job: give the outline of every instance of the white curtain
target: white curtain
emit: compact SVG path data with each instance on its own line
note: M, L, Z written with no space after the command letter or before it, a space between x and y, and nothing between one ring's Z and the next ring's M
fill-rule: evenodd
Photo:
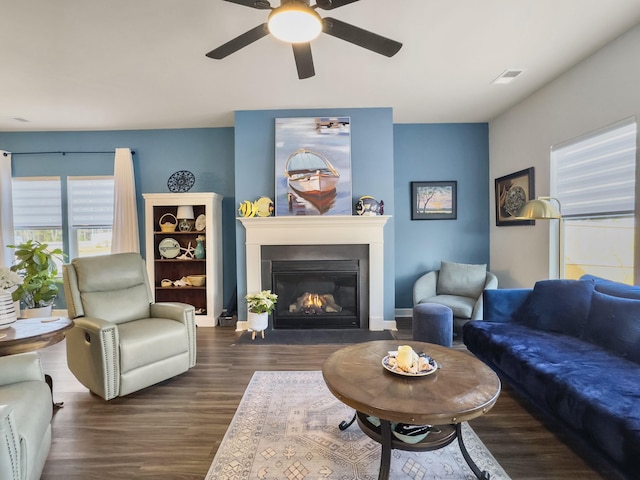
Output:
M11 181L12 177L11 168L11 153L0 150L0 266L11 266L14 257L13 250L6 247L6 244L14 244L13 231L13 215L12 186Z
M138 222L135 186L135 180L132 154L130 148L116 148L115 153L114 180L114 211L111 253L140 252Z

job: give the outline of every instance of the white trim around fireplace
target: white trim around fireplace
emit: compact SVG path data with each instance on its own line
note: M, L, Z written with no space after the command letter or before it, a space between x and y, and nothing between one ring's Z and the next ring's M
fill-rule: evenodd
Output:
M369 246L369 330L396 330L395 320L384 320L384 227L390 216L336 216L248 217L239 218L246 230L246 272L247 292L262 291L261 278L261 246L266 245L300 245L365 244ZM247 330L247 322L237 321L237 330Z

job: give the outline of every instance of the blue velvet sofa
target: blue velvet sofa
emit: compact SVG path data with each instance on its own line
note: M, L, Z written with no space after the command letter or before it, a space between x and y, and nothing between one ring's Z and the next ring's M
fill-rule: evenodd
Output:
M557 424L572 435L592 458L601 458L620 478L640 479L640 287L634 287L592 276L585 276L578 280L547 280L537 282L533 289L485 290L484 295L484 320L471 321L463 327L463 340L468 349L497 372L503 380L541 409Z

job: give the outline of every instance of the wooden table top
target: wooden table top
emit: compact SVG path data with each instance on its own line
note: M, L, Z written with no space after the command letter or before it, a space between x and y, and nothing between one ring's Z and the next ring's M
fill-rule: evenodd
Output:
M486 413L497 401L501 388L499 377L485 364L468 354L437 345L410 341L385 340L355 344L337 351L326 360L322 369L324 379L330 391L341 401L357 410L386 420L405 423L439 425L461 423ZM391 351L397 350L399 345L410 345L417 353L424 352L434 358L440 367L435 373L420 377L407 377L387 371L382 365L382 359Z
M37 318L19 319L8 328L0 330L0 356L3 356L27 352L43 348L56 343L64 339L65 332L73 326L73 321L64 317L53 317L51 318Z

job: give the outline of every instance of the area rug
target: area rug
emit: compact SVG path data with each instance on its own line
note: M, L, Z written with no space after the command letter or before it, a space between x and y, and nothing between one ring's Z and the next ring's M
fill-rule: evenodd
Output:
M380 461L380 445L365 435L356 424L343 431L338 428L340 421L353 417L353 410L340 402L327 390L320 371L294 372L259 371L255 373L250 382L212 463L205 480L377 480ZM448 446L436 451L418 453L392 450L390 478L396 480L421 480L434 479L471 480L476 478L462 456L456 440ZM481 469L489 472L492 480L508 480L508 476L466 422L463 426L463 438L471 456Z
M262 345L266 344L283 345L306 345L329 344L348 344L379 340L393 340L395 336L389 331L371 331L367 329L273 329L264 331L264 338L262 338L260 333L256 333L256 338L252 340L252 332L245 331L235 343L244 344Z

